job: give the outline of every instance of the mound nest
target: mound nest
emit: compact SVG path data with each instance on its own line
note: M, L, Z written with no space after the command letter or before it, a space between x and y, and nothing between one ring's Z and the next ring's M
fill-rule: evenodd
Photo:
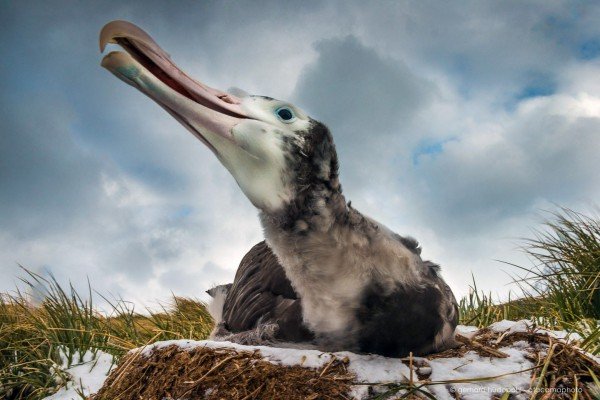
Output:
M350 384L354 378L346 369L347 361L336 359L318 370L305 368L299 366L287 367L276 365L262 359L259 353L239 352L232 349L214 349L199 347L184 350L175 344L154 351L148 356L137 353L130 353L121 360L119 366L110 374L102 389L91 399L96 400L136 400L205 399L209 400L228 399L287 399L291 400L342 399L349 399Z
M264 360L259 351L240 351L230 348L211 348L200 346L185 349L175 345L159 347L147 353L131 352L121 359L118 367L111 372L103 387L91 400L163 400L186 399L284 399L288 400L351 399L352 385L360 384L348 368L349 360L333 357L331 361L319 369L312 369L299 366L280 366ZM573 399L574 389L579 393L578 399L596 399L597 394L590 389L593 384L593 374L600 378L600 365L592 358L573 345L565 343L538 331L501 333L484 328L470 338L458 335L461 347L430 355L425 358L401 359L414 370L409 381L373 385L369 391L376 398L387 398L386 394L397 394L416 386L428 387L430 373L421 373L429 369L428 362L441 358L457 358L472 350L483 357L496 358L509 357L501 349L514 344L526 348L526 357L535 365L531 370L531 388L541 387L543 391L535 398L552 399ZM445 386L455 399L461 398L453 382L449 381ZM525 394L528 399L532 394Z

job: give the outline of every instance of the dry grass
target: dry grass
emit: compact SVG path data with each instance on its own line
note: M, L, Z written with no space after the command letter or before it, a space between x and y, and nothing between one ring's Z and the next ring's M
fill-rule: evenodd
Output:
M532 375L532 387L548 389L573 389L577 387L581 390L581 397L592 399L589 387L594 381L594 377L600 376L600 365L592 358L575 345L560 341L542 332L532 329L526 332L516 332L506 335L483 328L473 339L473 342L486 348L497 350L522 340L528 344L529 353L527 358L536 365ZM474 350L483 356L498 357L480 350L475 346ZM555 394L556 400L564 397ZM563 398L571 398L573 390L570 395Z
M149 357L133 351L122 359L119 367L113 371L102 389L94 396L92 400L121 400L203 399L211 400L226 399L283 399L287 400L326 399L347 399L353 377L347 370L343 360L336 360L317 370L299 367L282 367L263 360L258 353L240 352L230 349L212 349L200 347L184 350L175 345L152 351Z
M485 293L478 290L474 279L469 295L460 300L461 324L484 327L503 319L513 320L530 319L550 329L574 331L584 338L581 346L593 354L600 354L600 218L586 215L567 209L561 209L558 213L553 213L541 229L534 231L534 239L522 239L525 244L523 250L533 262L530 266L521 266L509 264L521 272L513 278L517 288L517 298L502 303L493 300L491 293Z
M533 328L526 332L516 332L508 334L496 332L483 328L473 338L458 337L463 346L425 357L430 360L445 358L462 357L465 353L472 351L485 358L504 358L509 356L502 351L502 347L507 347L519 341L526 342L528 351L527 357L535 366L530 369L531 375L531 393L523 393L529 396L530 400L569 399L596 400L600 397L598 391L600 384L597 379L600 375L600 364L574 344L559 341L543 332ZM386 399L393 395L401 393L407 394L412 393L419 398L431 398L423 391L430 385L444 385L451 394L457 399L462 399L455 385L463 383L492 381L501 376L493 376L470 379L431 382L426 375L421 374L418 368L414 370L418 380L407 382L395 383L387 386L390 388L372 399ZM506 394L505 399L513 398Z
M131 349L136 348L157 340L180 339L205 339L212 328L212 320L203 303L195 300L176 297L159 312L138 313L125 302L121 301L110 304L111 310L107 314L96 311L91 289L85 299L71 287L66 291L55 280L46 280L29 272L29 280L24 281L31 287L44 287L45 297L41 304L33 305L28 296L21 292L10 295L0 293L0 399L41 399L55 392L66 377L60 366L64 364L71 365L88 351L95 353L99 350L112 354L117 359ZM64 360L58 353L63 353Z

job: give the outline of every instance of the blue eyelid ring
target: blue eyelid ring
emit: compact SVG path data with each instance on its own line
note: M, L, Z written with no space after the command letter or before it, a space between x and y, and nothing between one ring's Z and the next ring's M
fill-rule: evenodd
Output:
M275 113L280 120L285 123L289 123L293 122L296 118L296 117L293 111L290 107L286 106L283 106L276 109Z

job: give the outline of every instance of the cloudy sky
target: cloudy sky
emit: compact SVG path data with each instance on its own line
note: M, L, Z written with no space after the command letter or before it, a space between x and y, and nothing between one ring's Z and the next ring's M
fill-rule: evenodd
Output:
M97 291L149 306L173 293L204 298L203 291L215 283L231 282L241 256L263 236L253 208L215 157L154 103L101 68L97 39L100 28L111 19L127 19L146 29L180 66L193 76L217 88L241 87L249 92L289 100L330 126L337 144L345 193L355 207L400 233L413 235L423 244L425 256L442 264L445 276L458 295L466 294L473 272L480 288L505 296L512 270L497 260L528 264L518 249L518 238L528 235L557 204L589 212L600 200L600 3L543 1L497 1L299 2L196 2L111 2L3 1L0 6L0 272L0 292L16 287L20 264L36 271L50 271L62 282L69 280L83 288L88 276Z

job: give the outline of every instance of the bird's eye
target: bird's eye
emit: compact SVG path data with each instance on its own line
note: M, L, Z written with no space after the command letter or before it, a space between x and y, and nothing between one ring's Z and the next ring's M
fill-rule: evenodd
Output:
M296 117L292 109L286 106L285 106L278 108L275 112L277 116L282 122L289 123L293 122L296 118Z

